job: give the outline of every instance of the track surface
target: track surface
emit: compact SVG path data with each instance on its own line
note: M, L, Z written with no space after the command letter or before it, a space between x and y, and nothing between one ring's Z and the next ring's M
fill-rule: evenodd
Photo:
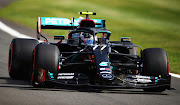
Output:
M159 93L151 93L143 92L143 90L131 89L122 89L102 90L92 90L80 88L64 87L57 86L54 88L34 88L30 85L29 81L11 79L8 74L8 55L9 45L11 41L14 37L13 37L6 33L0 30L0 105L133 105L179 105L180 101L180 79L174 78L172 78L172 86L177 90L166 90L165 92ZM29 29L13 23L2 19L0 19L3 22L12 28L18 31L23 34L29 35L34 38L36 33L35 30ZM1 0L7 2L0 2L0 8L5 6L13 0Z

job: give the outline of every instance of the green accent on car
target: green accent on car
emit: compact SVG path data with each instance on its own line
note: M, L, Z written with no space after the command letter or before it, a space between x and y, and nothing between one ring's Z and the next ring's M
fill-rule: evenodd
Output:
M53 77L53 73L49 73L50 75L51 80L55 80L54 75Z

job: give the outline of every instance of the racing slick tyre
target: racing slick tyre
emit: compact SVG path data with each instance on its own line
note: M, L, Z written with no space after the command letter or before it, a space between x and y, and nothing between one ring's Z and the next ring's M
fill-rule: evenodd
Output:
M59 54L59 50L57 46L49 44L42 44L44 43L37 45L34 51L34 52L33 69L31 83L34 87L54 87L54 84L50 82L47 81L48 78L49 80L48 73L58 74L57 73L59 69L59 62L60 58ZM56 78L56 76L54 75L50 78Z
M149 49L144 49L142 53L143 67L143 74L145 75L159 77L166 78L166 77L169 73L169 63L167 54L165 50L160 48L147 48ZM150 88L144 89L144 91L149 92L161 92L166 90L166 87L159 87L155 88Z
M33 50L38 43L38 41L33 39L26 39L20 38L16 38L14 39L13 39L10 45L9 52L8 70L10 77L16 79L30 79L30 72L32 69L32 62L33 54L32 56Z

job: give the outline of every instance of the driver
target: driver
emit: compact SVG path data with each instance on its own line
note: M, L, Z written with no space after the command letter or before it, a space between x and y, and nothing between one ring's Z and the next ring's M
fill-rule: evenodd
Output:
M87 33L81 32L81 35L80 36L84 43L89 44L93 44L93 35L92 35L89 33ZM95 38L95 42L97 39L97 35Z

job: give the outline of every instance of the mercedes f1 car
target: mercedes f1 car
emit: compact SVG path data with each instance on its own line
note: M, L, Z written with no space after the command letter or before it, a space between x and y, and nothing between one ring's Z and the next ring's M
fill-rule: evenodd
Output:
M109 40L111 33L110 31L106 29L106 21L101 19L89 19L89 15L97 15L93 12L78 12L82 15L86 15L86 18L80 18L74 19L74 16L71 20L66 18L46 17L38 17L37 28L37 40L33 39L29 39L17 38L13 39L10 45L9 54L9 61L8 66L9 74L11 78L20 79L30 79L33 86L36 87L52 87L56 84L76 86L89 86L95 88L130 88L143 89L147 91L161 92L167 89L171 89L171 75L169 75L169 63L168 56L165 50L161 48L150 48L142 50L141 47L132 43L130 37L121 37L120 41L111 41ZM54 38L56 40L60 40L56 43L52 42L48 42L47 38L41 34L41 29L59 29L70 30L65 41L65 35L55 35ZM44 42L39 42L40 37L46 38ZM137 48L139 49L140 54L137 53Z

